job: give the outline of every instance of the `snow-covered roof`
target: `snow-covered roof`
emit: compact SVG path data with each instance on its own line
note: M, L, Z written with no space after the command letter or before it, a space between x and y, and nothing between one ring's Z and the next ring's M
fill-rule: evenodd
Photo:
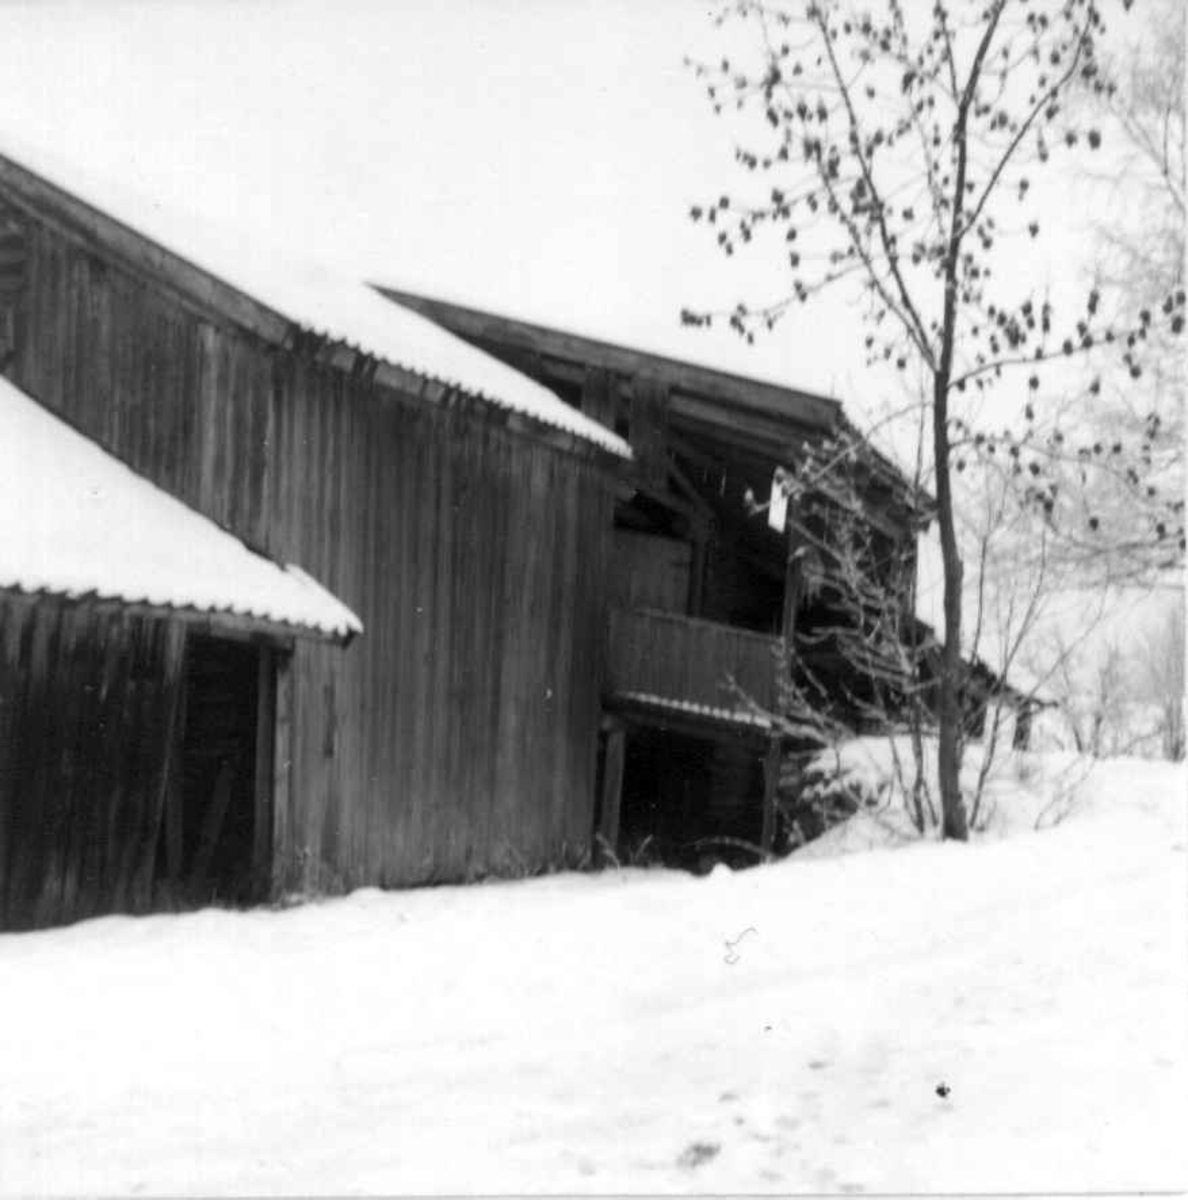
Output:
M326 265L303 260L303 254L269 246L265 239L213 224L208 216L174 211L116 181L61 161L41 148L17 143L6 133L0 143L0 152L12 162L178 256L292 322L334 342L343 342L403 370L461 389L497 407L508 409L597 445L623 458L632 454L625 440L558 398L553 392L427 319L383 297L365 282Z
M283 566L260 554L130 468L0 376L0 589L65 597L105 599L204 616L230 615L291 628L295 632L345 639L363 629L357 615L296 566Z

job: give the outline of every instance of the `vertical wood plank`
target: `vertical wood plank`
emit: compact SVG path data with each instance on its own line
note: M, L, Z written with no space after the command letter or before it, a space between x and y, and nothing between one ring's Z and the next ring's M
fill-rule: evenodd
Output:
M180 795L182 783L181 754L185 720L185 683L184 664L185 630L181 622L170 622L167 628L165 658L166 695L165 699L163 748L159 764L159 778L146 824L144 844L137 870L134 906L135 911L145 911L151 906L158 854L158 845L173 796Z
M626 732L622 725L615 725L609 729L606 735L606 747L604 765L599 834L602 841L611 853L617 853L620 819L621 800L626 748Z

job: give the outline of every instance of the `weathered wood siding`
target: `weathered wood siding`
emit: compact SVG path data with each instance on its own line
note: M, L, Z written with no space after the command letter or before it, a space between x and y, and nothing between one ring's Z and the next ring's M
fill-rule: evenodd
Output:
M613 540L613 560L609 583L611 604L623 608L652 608L679 613L686 613L689 599L692 547L688 542L616 528Z
M779 640L748 631L663 611L611 609L609 620L609 662L606 686L608 695L642 695L720 710L748 709L746 702L728 685L731 678L744 695L765 711L773 711L778 705L777 673Z
M492 871L541 869L590 846L611 492L604 462L508 430L500 414L468 400L422 401L271 344L80 236L33 213L28 216L27 292L20 313L17 357L9 373L20 386L167 489L277 559L299 563L359 613L367 633L347 648L299 644L283 685L278 744L290 750L289 801L275 816L276 887L315 890L460 879Z
M156 848L168 780L179 692L183 629L175 622L97 613L85 606L0 597L0 929L34 928L112 911L145 911L151 906Z

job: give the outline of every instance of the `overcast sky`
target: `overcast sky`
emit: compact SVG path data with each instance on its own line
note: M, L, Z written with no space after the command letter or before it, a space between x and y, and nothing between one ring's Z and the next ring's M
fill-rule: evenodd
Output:
M50 148L59 158L107 174L172 207L185 206L376 280L837 395L860 416L903 401L900 380L869 375L862 366L859 316L840 296L798 313L752 349L730 333L683 330L677 320L681 305L721 307L778 296L785 281L767 255L723 259L705 230L686 220L688 205L736 185L731 130L712 115L683 58L720 50L708 5L665 0L465 0L452 2L355 0L99 0L10 3L0 4L0 139Z

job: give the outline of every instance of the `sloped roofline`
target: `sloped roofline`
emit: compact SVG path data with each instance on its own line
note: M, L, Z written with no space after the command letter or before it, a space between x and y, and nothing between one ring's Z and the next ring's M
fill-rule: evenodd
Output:
M554 359L584 363L627 376L640 375L662 378L670 387L674 413L714 413L716 421L727 427L746 414L793 428L800 435L842 435L858 439L866 465L927 522L936 504L925 488L914 485L890 459L874 447L845 415L843 403L835 398L608 341L376 283L371 284L380 294L437 322L466 339L517 347Z
M578 360L625 374L653 375L664 378L674 390L788 419L812 429L827 431L835 429L842 412L842 403L832 397L756 379L704 365L434 298L378 283L372 284L383 296L436 321L467 339L485 338L513 345L517 343L553 357Z
M494 413L503 427L584 457L591 452L615 458L631 458L630 450L621 439L584 415L567 413L565 403L534 381L493 359L493 365L521 390L540 392L536 406L452 379L424 364L394 360L397 356L373 349L375 337L346 330L327 331L298 313L289 315L191 256L185 244L170 245L108 210L101 199L81 196L70 188L71 169L54 167L59 183L8 154L0 143L0 187L15 205L35 218L45 220L68 237L101 247L130 269L161 283L191 310L227 321L280 348L291 348L302 334L312 334L322 361L348 372L368 365L377 381L414 400L435 403L465 398L487 417ZM363 280L349 280L363 297L375 294ZM474 356L483 353L466 346ZM564 420L549 419L563 413Z

